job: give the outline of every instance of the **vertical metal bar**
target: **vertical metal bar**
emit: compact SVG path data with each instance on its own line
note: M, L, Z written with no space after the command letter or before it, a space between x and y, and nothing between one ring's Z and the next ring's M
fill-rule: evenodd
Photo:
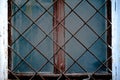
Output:
M107 22L107 29L110 25L110 27L107 31L107 41L108 45L112 46L111 45L112 43L111 40L112 42L111 38L112 40L111 36L112 38L111 33L112 35L111 28L111 23L109 22ZM111 20L111 1L109 0L107 2L107 17L110 22ZM107 58L111 57L112 53L112 52L111 48L107 47ZM112 69L112 60L111 58L108 62L108 64L107 64L110 69Z
M11 20L10 18L12 14L11 4L12 6L11 0L8 0L8 45L11 46L12 42L11 29ZM12 52L10 48L8 46L8 57L9 55L8 60L8 69L10 69L11 71L12 63Z
M54 14L55 18L53 18L53 28L55 28L57 24L58 25L57 28L53 31L53 37L56 42L57 43L58 43L61 48L63 44L64 46L65 38L65 30L63 26L61 26L65 24L64 20L61 22L62 19L64 19L64 13L65 15L64 10L64 1L62 0L57 0L54 6ZM60 70L62 73L65 69L65 54L63 50L62 49L58 51L60 52L56 53L59 48L55 43L53 44L54 48L54 55L55 55L54 59L54 63L55 65L54 69L54 73L60 73ZM57 70L55 67L56 67L58 68ZM61 24L58 23L62 22L61 23Z

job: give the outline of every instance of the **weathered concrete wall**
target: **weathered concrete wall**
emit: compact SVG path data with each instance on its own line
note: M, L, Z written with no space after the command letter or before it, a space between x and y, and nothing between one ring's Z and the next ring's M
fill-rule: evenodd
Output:
M7 41L8 43L7 38L7 0L0 0L0 80L7 80L7 70L8 72L7 67L8 63L7 65L8 58L7 53Z
M120 21L119 23L120 17L120 0L111 0L112 2L112 49L113 47L112 51L113 63L112 67L113 69L113 80L120 80Z

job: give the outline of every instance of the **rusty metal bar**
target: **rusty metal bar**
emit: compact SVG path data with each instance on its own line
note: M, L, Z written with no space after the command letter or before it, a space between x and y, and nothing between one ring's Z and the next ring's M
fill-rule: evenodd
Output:
M20 35L21 36L29 42L41 55L42 54L43 58L44 57L52 64L43 54L44 53L41 53L38 49L36 49L36 47L31 44L19 31L14 27L13 27ZM48 36L45 32L43 32L47 35L45 36ZM25 14L21 9L20 10ZM28 17L27 14L26 16ZM36 25L38 26L37 23ZM39 28L41 29L40 26ZM51 39L50 36L49 38ZM34 22L34 24L35 24L35 23ZM42 31L43 31L43 30L42 29ZM53 39L53 41L54 41L54 40ZM56 42L56 44L57 44L57 43ZM23 60L24 60L24 59L23 58ZM56 67L56 69L57 69L57 68Z
M59 48L60 45L61 48L65 41L65 30L63 26L61 26L65 24L65 23L63 20L60 25L59 23L64 17L65 12L64 11L64 1L62 0L57 0L57 1L54 5L54 14L55 18L53 18L53 28L57 26L55 25L58 25L56 29L54 30L53 34L53 38L59 46L57 46L55 43L53 44L54 48L54 53L56 53L56 52ZM63 71L62 72L65 70L65 54L63 50L62 49L60 50L59 51L55 56L54 58L54 62L55 66L60 70L58 71L58 69L57 71L55 67L54 69L54 73L61 73L59 71Z
M29 40L26 39L16 28L11 25L20 35L21 36L26 40L28 41L28 43L30 43L42 56L48 60L46 61L48 61L53 65L54 65L51 61L47 59L48 58L44 56L43 53L42 53L33 45L29 42ZM24 62L25 60L24 61L25 58L20 57L20 55L16 53ZM53 39L54 43L56 43L56 45L60 46L54 41ZM26 65L31 66L29 64ZM39 73L37 72L35 71L35 73ZM46 36L48 37L47 33ZM38 26L37 23L36 25ZM50 36L49 38L51 39ZM32 66L31 68L33 69ZM11 47L11 49L12 49L12 48ZM14 50L13 49L13 51L14 51ZM18 66L18 65L17 64L17 66ZM56 68L57 70L57 67Z
M106 6L107 4L107 15L108 21L109 19L111 23L111 0L108 0ZM110 29L113 27L110 27L110 28L107 32L107 42L111 47L112 41L112 39L111 41L112 37L112 29ZM111 55L112 57L112 50L109 48L107 48L107 57L108 59ZM112 71L112 59L110 59L110 60L107 64L107 65ZM112 26L107 20L107 27L110 26Z
M20 35L21 36L31 44L34 48L35 49L44 57L48 60L52 65L54 63L50 62L51 61L47 59L48 58L44 56L43 53L42 53L33 45L22 35L24 34L22 34L14 27L13 27ZM36 24L35 23L31 18L28 17L30 16L28 16L24 13L25 12L20 9L32 22L39 27L41 31L43 31L44 35L45 33L48 38L49 37L51 39L51 37L48 36L50 35L47 35L41 28ZM13 3L19 8L14 2ZM55 41L54 43L56 43L58 45ZM23 60L25 59L24 57ZM54 41L54 40L53 39L53 41ZM18 65L17 64L17 66L18 66ZM56 67L56 69L57 69L57 68Z
M65 26L64 28L66 29ZM72 9L71 11L73 11ZM73 34L73 36L74 36L74 35ZM101 37L100 36L100 38L101 38ZM76 62L76 61L75 60L75 62Z
M89 74L90 75L91 77L92 73L85 74L87 73L72 73L70 74L63 74L66 76L71 79L83 79L88 78L88 74ZM57 80L60 75L61 77L61 74L46 74L40 73L36 75L35 78L35 79L39 79L40 78L39 75L40 75L46 80L52 80L50 79L55 80ZM93 75L94 79L103 79L101 80L106 79L111 79L112 77L113 76L109 73L102 73L104 74L98 73L96 73ZM34 73L21 73L17 74L16 72L16 76L20 79L30 79L31 77ZM9 78L14 79L15 79L15 77L11 75L9 75ZM62 77L64 77L63 75ZM9 72L9 74L10 74L10 73Z
M9 19L10 16L11 18L12 12L12 8L11 10L12 6L11 8L12 5L11 0L8 0L8 44L10 47L12 43L12 41L11 28L11 19ZM12 62L12 52L10 48L8 48L8 57L9 55L8 60L8 69L11 69L12 65L11 66Z
M71 38L66 42L64 43L64 44L61 48L58 43L55 43L57 42L53 40L53 41L59 48L56 52L51 58L55 58L54 57L59 51L60 50L62 49L65 53L66 54L75 62L79 65L80 69L81 68L86 72L87 72L80 64L76 62L77 61L73 59L71 55L68 54L70 53L67 53L63 47L66 46L64 45L68 43L67 42L69 42L69 41ZM65 18L67 18L74 9L84 0L82 0L79 2L78 3L65 17L52 29L54 30L51 30L49 34L53 32L58 26L58 25L62 25L64 28L65 29L72 35L73 38L75 36L65 27L66 26L61 24L63 20L64 22ZM56 19L55 15L54 17L48 10L48 13L55 19ZM45 10L47 9L43 7ZM38 3L42 6L39 2ZM51 39L49 36L48 37Z
M56 69L55 73L59 73L64 71L65 68L64 65L62 71L61 68L60 64L58 64L59 63L65 62L64 61L64 59L63 60L63 61L59 59L61 58L60 57L62 57L62 58L64 57L61 56L60 56L59 58L59 54L61 55L61 52L63 55L65 53L70 56L71 60L72 58L68 53L64 51L64 43L65 45L64 40L64 30L66 29L67 30L64 25L64 18L65 20L64 12L64 8L63 6L61 10L61 7L60 10L58 9L56 9L56 11L53 17L54 18L53 31L52 29L53 33L56 33L54 37L54 41L53 39L54 44L56 47L57 48L53 51L55 51L53 57L55 56L58 62L56 62L58 63L55 65L59 65L58 70L57 68L57 66L55 66L55 70L56 68L57 70ZM64 3L62 1L64 0L59 1L61 0L59 0L54 4L58 4L57 5L53 5L56 7L54 8L59 8L55 6L59 6L61 5L60 2ZM48 37L52 40L49 36L48 33L47 35L44 31L42 32L46 34L46 37ZM74 36L71 36L76 38L74 39L78 39L69 31L71 34L72 35ZM37 26L39 25L35 24L34 20L33 22L32 20L33 24L37 25ZM63 13L62 15L60 14L59 14L61 11ZM73 59L73 62L74 60L77 64L76 60ZM36 49L36 47L32 45L35 49ZM75 10L73 9L72 9L71 12ZM47 59L49 63L50 60ZM19 36L23 36L24 37L22 34ZM58 10L59 13L58 12L57 14L57 10ZM66 74L63 75L68 76ZM47 11L46 11L46 12L50 13ZM87 24L87 22L84 23ZM102 36L98 37L101 38L101 37ZM25 59L24 57L23 61ZM31 44L30 41L29 43ZM88 48L87 50L89 51ZM37 73L39 74L38 71ZM88 73L87 76L88 78ZM61 42L62 40L62 44ZM40 54L42 54L41 52ZM72 76L71 74L70 76ZM63 12L62 11L63 9ZM57 16L58 15L60 16ZM59 38L60 37L62 38ZM35 75L36 77L36 74Z

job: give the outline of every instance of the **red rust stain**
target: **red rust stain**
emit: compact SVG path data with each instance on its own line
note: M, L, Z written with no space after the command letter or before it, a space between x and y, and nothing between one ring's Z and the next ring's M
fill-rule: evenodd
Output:
M63 22L62 20L64 17L64 1L63 0L59 0L55 3L54 8L54 17L53 24L53 28L55 28L54 33L54 39L56 43L54 43L54 51L55 59L54 57L55 68L54 66L55 71L54 72L56 73L60 73L62 70L62 73L65 69L65 54L63 50L61 50L65 48L61 46L63 46L65 41L65 36L64 38L65 34L64 25L65 24L63 19ZM62 49L59 48L62 47Z

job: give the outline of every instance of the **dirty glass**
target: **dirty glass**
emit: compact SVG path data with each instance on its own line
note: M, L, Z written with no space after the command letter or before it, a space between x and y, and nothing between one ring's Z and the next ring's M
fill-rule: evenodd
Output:
M53 9L54 3L53 5L54 0L13 0L12 7L12 15L13 15L11 20L12 24L11 32L12 36L12 66L12 71L15 72L53 72L54 60L53 62L54 56L54 49L53 51L54 45L53 47L54 41L53 34L54 32L53 27L54 19L53 21L54 13ZM106 16L107 16L106 12L107 12L105 1L106 0L64 0L64 7L65 17L63 20L66 24L61 26L64 27L65 32L64 35L65 42L62 47L65 54L65 73L77 73L92 72L96 71L99 66L107 59L107 45L104 43L107 43L107 34L106 30L107 26ZM105 72L108 70L104 67L102 67L97 71L100 72ZM60 36L55 36L59 39ZM57 44L58 46L61 44Z
M93 72L97 70L97 68L102 64L100 63L106 61L107 57L107 48L106 43L105 45L107 33L104 33L106 29L106 19L105 21L106 13L106 7L105 0L88 0L91 3L89 4L87 1L87 0L65 0L66 3L65 8L65 14L67 17L65 20L65 25L68 30L65 31L65 37L66 43L65 48L67 53L70 55L67 55L66 53L66 72L69 73L78 73L89 72ZM98 72L105 72L106 70L106 68L102 66ZM75 11L71 12L71 10L72 9ZM100 12L96 12L97 9ZM77 4L80 2L81 2L79 5ZM72 58L70 58L70 56L68 56L71 55ZM93 6L96 8L91 7ZM98 37L101 36L101 38ZM92 6L90 5L91 4L92 4ZM66 15L69 14L68 16ZM70 34L72 33L73 35ZM74 34L74 38L73 36ZM76 6L77 5L79 6Z
M49 9L48 10L52 15L53 13L53 7L49 8L51 6L52 2L52 0L38 0L38 2L37 2L34 0L13 0L12 7L12 15L14 15L12 18L12 49L13 47L12 56L13 54L12 59L13 59L12 61L13 63L12 68L14 72L36 72L34 71L41 72L51 72L53 71L53 67L51 63L53 62L52 58L49 63L47 59L49 59L52 57L53 53L53 44L52 40L45 36L52 30L52 16L49 15L48 12L45 11L45 9ZM52 34L48 35L52 38ZM44 65L45 64L47 65Z

